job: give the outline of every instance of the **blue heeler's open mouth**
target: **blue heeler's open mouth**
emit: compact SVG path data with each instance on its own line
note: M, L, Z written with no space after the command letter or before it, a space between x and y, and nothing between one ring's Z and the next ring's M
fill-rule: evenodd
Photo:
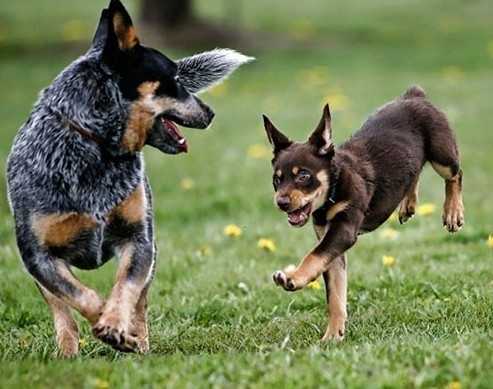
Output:
M179 129L177 125L171 120L165 117L166 116L161 116L160 119L164 129L167 133L177 144L177 148L184 152L188 152L188 147L186 139L182 134Z

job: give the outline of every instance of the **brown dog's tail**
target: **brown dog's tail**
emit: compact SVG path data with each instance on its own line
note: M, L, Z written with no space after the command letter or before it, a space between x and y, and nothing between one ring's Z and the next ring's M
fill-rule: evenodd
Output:
M416 85L409 87L406 91L402 96L402 98L406 99L417 98L425 98L426 96L424 89L417 85Z

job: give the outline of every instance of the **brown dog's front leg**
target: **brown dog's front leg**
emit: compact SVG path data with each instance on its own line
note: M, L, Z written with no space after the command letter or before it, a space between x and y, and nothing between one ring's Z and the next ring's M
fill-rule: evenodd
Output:
M317 246L307 255L297 267L291 265L281 271L277 271L273 275L274 282L288 291L293 291L301 289L310 282L318 278L323 272L328 270L330 265L334 259L340 256L353 245L356 241L359 228L363 219L363 213L355 208L347 211L342 212L332 221L329 229Z
M324 279L326 288L327 306L327 312L329 319L329 324L325 333L321 341L332 340L339 341L343 339L345 330L345 323L347 319L347 266L346 255L342 254L330 263L328 271L324 272Z

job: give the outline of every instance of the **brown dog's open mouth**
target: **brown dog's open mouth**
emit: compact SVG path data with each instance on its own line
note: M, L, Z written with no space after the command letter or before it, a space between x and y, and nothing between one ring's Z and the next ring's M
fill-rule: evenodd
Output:
M184 152L188 152L188 147L186 139L182 134L179 129L177 125L171 120L163 116L160 117L163 128L172 139L176 142L176 146L180 151Z
M309 203L304 206L288 213L288 222L292 225L298 227L305 225L309 218L311 213L311 203Z

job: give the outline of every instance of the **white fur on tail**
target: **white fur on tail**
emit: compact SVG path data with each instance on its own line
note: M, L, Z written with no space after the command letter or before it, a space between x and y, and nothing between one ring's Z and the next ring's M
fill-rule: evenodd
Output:
M234 50L228 49L216 49L211 51L201 53L181 59L177 62L178 66L178 72L179 82L191 93L197 93L205 90L221 82L225 79L234 71L243 64L253 61L253 57L246 56Z

